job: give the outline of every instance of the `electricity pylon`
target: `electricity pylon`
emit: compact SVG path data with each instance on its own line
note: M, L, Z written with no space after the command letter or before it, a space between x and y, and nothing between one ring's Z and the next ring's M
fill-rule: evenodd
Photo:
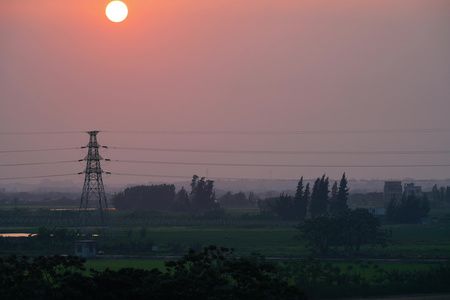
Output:
M107 236L111 237L111 230L109 220L108 206L102 178L103 169L102 171L99 161L104 159L99 154L99 150L100 146L97 141L97 135L100 131L88 131L90 138L87 146L88 152L85 158L79 161L86 160L86 167L84 171L78 174L85 174L84 184L79 209L79 225L82 234L85 234L86 229L89 225L91 226L98 225L99 220L101 223L103 237Z

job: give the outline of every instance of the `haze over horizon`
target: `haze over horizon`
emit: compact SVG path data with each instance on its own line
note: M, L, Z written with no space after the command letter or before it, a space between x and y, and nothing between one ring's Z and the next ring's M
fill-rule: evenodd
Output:
M7 1L3 2L0 16L0 178L38 177L15 180L24 183L39 183L45 175L75 174L83 171L85 152L79 148L87 144L89 136L82 131L99 130L98 142L111 148L100 153L113 162L102 162L103 169L114 174L104 178L105 184L158 181L171 182L190 179L195 174L209 178L294 179L327 176L338 180L345 171L348 179L450 179L450 55L450 2L446 0L291 1L183 0L162 1L124 0L130 13L123 23L111 23L103 13L109 1ZM82 184L83 176L55 177L55 181L69 179ZM25 150L56 149L71 148L64 150L21 152ZM116 174L155 175L146 177ZM1 180L0 185L14 180Z

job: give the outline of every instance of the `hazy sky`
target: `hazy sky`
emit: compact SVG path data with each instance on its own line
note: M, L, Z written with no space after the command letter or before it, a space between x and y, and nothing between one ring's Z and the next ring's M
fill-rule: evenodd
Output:
M324 174L337 179L346 171L347 177L369 179L450 178L450 167L385 167L389 165L450 165L450 0L444 0L171 0L125 0L129 10L128 18L123 23L113 23L105 17L105 8L109 1L75 0L2 0L0 12L0 133L105 131L98 135L100 144L114 147L225 150L229 153L213 153L121 150L112 149L101 154L107 159L157 162L210 163L206 165L131 163L111 163L103 166L104 170L118 173L192 177L193 173L214 178L270 178L277 179L314 178ZM1 134L0 150L47 149L84 146L89 139L86 133L62 134ZM81 150L0 153L0 164L47 162L78 160L85 156ZM83 163L54 164L0 167L0 178L76 173L84 169ZM104 182L124 182L160 180L156 177L128 177L111 175ZM120 133L116 131L176 131L176 134ZM283 151L312 151L316 154L283 154ZM259 166L219 166L213 164L254 164ZM278 131L280 134L250 134L255 131ZM279 151L272 154L259 154L254 151ZM428 151L421 154L408 154L403 151ZM183 134L189 131L202 131L203 134ZM416 129L447 129L421 132ZM83 182L82 176L67 179ZM21 181L38 183L41 178ZM341 151L341 154L325 154L331 151ZM438 155L429 151L448 151ZM243 134L225 134L236 130ZM401 151L394 155L385 151ZM231 153L244 150L252 153Z

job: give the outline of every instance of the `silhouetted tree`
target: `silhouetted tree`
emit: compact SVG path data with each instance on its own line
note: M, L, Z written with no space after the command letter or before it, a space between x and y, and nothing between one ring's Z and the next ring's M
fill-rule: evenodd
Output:
M337 181L335 181L331 189L331 196L329 200L329 212L332 213L336 212L336 208L337 196L338 192Z
M429 212L430 208L430 203L425 195L421 197L416 197L413 193L407 196L404 192L399 202L394 198L390 200L386 211L387 219L394 222L405 223L418 223L422 218L427 216Z
M361 245L368 245L371 246L365 250L368 251L375 247L385 247L390 241L392 236L392 232L388 230L384 230L380 228L380 222L379 218L372 214L366 209L357 209L353 210L347 210L338 212L336 219L336 226L340 229L335 242L337 246L343 246L344 252L350 256L357 256L361 254Z
M218 208L218 204L215 202L214 181L208 180L205 181L205 177L200 178L196 175L193 175L193 178L191 182L191 193L190 193L192 208L195 211L204 211L213 209Z
M174 212L175 211L188 211L190 207L190 203L189 196L186 190L185 190L183 186L177 193L175 199L173 207Z
M119 210L166 210L172 207L175 196L175 185L161 184L163 185L153 185L149 186L143 185L126 188L123 192L119 192L113 196L112 201L115 208Z
M308 182L305 187L305 189L303 195L303 202L306 206L305 211L306 209L305 217L306 217L310 200L311 193L310 192L310 185Z
M325 179L325 173L321 178L317 178L315 182L312 190L310 206L310 212L313 217L318 215L327 213L328 209L328 205L329 199L328 200L329 188L329 180L327 176Z
M241 192L239 192L234 194L229 191L227 193L219 198L219 202L222 207L244 207L249 205L249 202L245 193Z
M303 176L302 176L299 181L297 187L296 193L293 199L293 204L296 218L303 219L306 217L307 213L308 202L309 192L309 183L308 186L308 194L306 198L305 195L306 191L303 191L304 188L303 183Z
M287 195L287 194L282 193L279 197L275 199L275 203L271 203L269 204L273 210L279 217L287 219L291 219L296 218L296 211L295 211L292 197Z
M390 240L391 236L391 232L380 228L380 223L378 218L370 213L365 209L358 209L354 210L349 210L338 212L334 214L322 214L313 218L309 218L301 222L298 227L299 233L296 238L302 240L313 253L317 253L323 256L328 255L331 247L341 247L347 255L354 256L358 256L361 252L361 246L367 244L371 246L368 250L378 246L385 247Z
M347 186L348 181L347 180L344 173L340 181L339 188L338 190L336 181L335 184L332 189L332 196L331 198L329 211L333 213L334 213L342 211L346 211L348 208L347 202L349 194L349 190ZM333 197L333 189L335 190L334 195Z

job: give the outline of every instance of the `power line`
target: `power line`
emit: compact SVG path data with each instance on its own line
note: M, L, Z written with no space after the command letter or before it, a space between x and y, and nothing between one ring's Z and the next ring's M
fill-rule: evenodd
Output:
M164 135L282 135L306 135L329 134L381 134L404 133L446 133L450 132L450 128L418 128L414 129L370 129L366 130L362 129L338 130L310 130L288 131L199 131L160 131L156 130L150 131L101 131L104 133L127 134L141 134Z
M30 176L18 177L14 177L4 178L0 178L0 180L12 180L23 179L40 178L54 177L71 176L78 175L77 173L74 173L70 174L63 174L45 175Z
M129 160L117 160L105 159L105 161L115 162L120 163L138 163L155 164L178 165L196 165L217 166L250 167L302 167L315 168L319 167L324 168L324 167L335 168L387 168L394 167L398 168L403 167L449 167L450 164L412 164L374 165L367 165L363 164L355 165L345 165L311 164L258 164L236 163L216 163L194 162L179 162L157 161L151 161Z
M18 150L0 150L0 153L14 153L31 152L35 152L52 151L56 151L69 150L80 149L83 147L69 147L67 148L58 148L40 149L36 149Z
M420 150L416 151L412 150L396 151L310 151L289 151L267 150L231 150L209 149L211 150L203 149L164 148L149 148L127 147L115 147L103 146L104 148L118 150L126 150L149 151L172 152L201 153L209 153L232 154L279 154L286 155L290 154L315 155L389 155L422 154L449 154L450 150L438 150L434 151L430 150Z
M33 165L39 165L54 164L58 164L69 163L78 162L81 160L74 160L70 161L64 161L46 162L42 162L26 163L22 163L8 164L4 164L0 165L0 167L20 166Z
M167 175L145 174L122 173L109 173L112 175L122 176L143 177L147 177L168 178L172 178L189 180L193 176ZM278 179L256 178L251 178L225 177L208 177L208 179L217 180L235 180L264 181L297 181L300 179ZM310 180L304 180L307 181L315 181L312 179Z
M358 129L336 130L291 130L257 131L246 131L242 130L232 131L211 131L193 130L189 131L177 130L153 130L149 131L127 130L129 131L121 130L112 130L98 131L103 133L126 134L141 134L164 135L311 135L334 134L392 134L415 133L450 133L450 128L412 128L410 129ZM73 134L85 133L89 131L44 131L42 132L0 132L0 135L24 135Z
M84 133L87 131L61 131L59 132L0 132L0 135L39 135L56 134L69 134L80 133Z
M237 180L260 181L298 181L299 178L260 178L236 177L217 177L213 176L206 178L212 180ZM123 173L117 173L113 172L108 174L115 176L121 176L144 177L169 178L190 180L192 177L192 175L188 176L172 175L150 174L145 174ZM358 180L354 179L348 179L349 182L380 182L391 181L395 179L362 179ZM435 181L449 181L450 179L413 179L412 181L416 182ZM314 179L302 179L306 182L313 182L317 179L313 178ZM406 180L398 179L400 181L404 181Z

